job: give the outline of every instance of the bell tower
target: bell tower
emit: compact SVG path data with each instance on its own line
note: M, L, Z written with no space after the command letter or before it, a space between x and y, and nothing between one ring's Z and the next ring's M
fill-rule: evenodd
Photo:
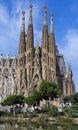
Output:
M42 53L42 79L46 79L47 81L48 77L48 45L49 47L48 40L48 31L47 18L47 10L46 12L47 7L48 6L44 5L44 19L43 23L42 36L42 51L41 49Z
M49 80L54 81L56 81L56 55L55 42L54 30L53 19L53 14L51 11L50 18L50 29L49 42L49 69L50 67L49 72Z
M26 64L27 62L26 66L27 78L27 85L29 88L31 84L30 84L32 79L33 71L32 67L33 69L33 63L34 49L34 39L33 30L33 26L32 13L32 7L33 7L31 3L30 8L30 12L28 25L27 38L26 51Z
M21 30L20 37L19 46L18 57L18 61L17 74L17 85L18 89L17 87L17 93L19 93L25 95L25 90L26 82L25 78L26 79L25 65L26 64L25 61L26 63L25 55L26 47L25 34L25 11L23 11L22 14L22 21Z

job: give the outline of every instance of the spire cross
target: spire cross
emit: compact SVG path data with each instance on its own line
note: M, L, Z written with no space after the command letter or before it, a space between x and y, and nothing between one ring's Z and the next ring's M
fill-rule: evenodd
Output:
M22 11L22 24L21 31L24 32L25 30L25 11Z
M22 11L23 17L25 15L25 11Z
M47 5L44 5L44 11L46 11L47 7Z
M32 9L33 5L31 3L30 5L29 8L30 6L30 11L29 22L29 23L27 24L32 25Z
M25 19L25 11L22 11L22 19Z
M50 15L51 20L51 24L53 24L53 12L51 12Z
M30 8L30 12L32 16L32 11L33 5L31 3L30 6L29 5Z
M53 12L51 12L50 15L53 19Z
M53 20L53 12L51 12L50 15L50 33L54 33Z
M47 7L48 6L44 5L44 25L47 25L47 16L46 14L47 10L46 12Z
M30 5L30 9L32 9L33 5L31 3Z

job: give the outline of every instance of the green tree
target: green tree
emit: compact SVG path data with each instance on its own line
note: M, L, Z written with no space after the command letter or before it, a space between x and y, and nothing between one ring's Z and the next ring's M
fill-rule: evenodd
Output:
M31 105L35 106L36 102L36 100L34 96L32 95L30 96L25 98L24 102L29 105Z
M40 89L39 90L41 94L41 97L47 101L50 97L51 99L52 101L53 99L59 97L57 96L61 94L61 92L58 85L54 82L43 80L40 85Z
M65 102L70 102L74 104L78 104L78 93L76 93L73 95L67 96L63 98L64 102L67 103Z
M41 99L41 95L39 91L35 89L33 92L34 93L30 96L25 98L25 100L24 100L26 104L35 106L36 105L38 104Z
M39 104L40 100L42 99L40 91L39 91L35 89L33 92L33 96L36 101L36 104Z
M8 96L2 103L1 101L1 105L5 106L9 106L13 105L20 104L20 105L24 103L24 96L22 95L10 95L12 96Z
M66 103L70 101L70 97L68 96L66 96L63 98L64 102L65 103Z
M74 95L75 103L78 104L78 93L75 93Z
M39 90L41 94L41 97L46 100L48 97L48 93L47 95L48 89L48 82L45 80L43 80L40 85L40 89Z

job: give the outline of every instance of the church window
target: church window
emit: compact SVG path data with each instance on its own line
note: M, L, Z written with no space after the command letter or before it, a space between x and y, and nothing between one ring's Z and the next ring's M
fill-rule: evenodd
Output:
M52 64L53 62L53 57L52 59Z
M53 68L53 63L52 66Z
M0 67L0 69L0 74L2 71Z
M48 58L48 64L49 62L49 56Z
M24 58L24 64L26 64L26 55Z
M15 72L15 69L12 69L12 72Z
M26 92L21 93L24 95L25 93Z
M53 52L53 46L52 48L52 54Z
M5 71L8 72L8 71L7 67Z
M28 53L27 55L27 60L28 58Z
M20 61L20 65L22 65L22 61L23 62L21 57Z
M3 75L7 78L8 78L9 72L7 67L5 70L5 75Z
M22 89L24 89L24 86L22 86Z
M28 57L30 57L30 53L29 52Z
M50 54L52 50L50 46Z

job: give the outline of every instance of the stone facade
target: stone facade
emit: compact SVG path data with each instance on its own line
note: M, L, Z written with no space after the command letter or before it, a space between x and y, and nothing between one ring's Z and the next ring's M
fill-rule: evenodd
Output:
M10 59L9 56L9 54L5 60L2 56L1 54L0 56L0 101L3 101L7 96L12 95L16 93L16 76L17 66L17 62L16 55L14 58Z
M6 59L4 59L1 54L0 59L0 99L1 101L5 99L8 95L18 94L22 94L26 96L30 95L33 91L35 89L39 89L39 87L41 80L46 79L46 80L55 81L58 85L59 83L60 88L62 91L62 95L64 95L64 96L73 94L75 91L75 87L74 83L72 79L72 71L70 66L69 65L68 72L68 76L66 76L66 69L64 59L62 55L59 52L55 43L54 27L53 22L53 15L51 12L50 17L50 33L48 33L47 14L47 8L48 7L44 6L44 18L42 32L42 41L41 46L40 48L38 42L34 48L34 32L33 27L32 8L34 6L30 5L30 13L29 15L28 30L26 35L25 26L25 13L23 10L22 15L22 22L20 36L19 45L18 56L17 58L15 57L11 59L8 55Z

